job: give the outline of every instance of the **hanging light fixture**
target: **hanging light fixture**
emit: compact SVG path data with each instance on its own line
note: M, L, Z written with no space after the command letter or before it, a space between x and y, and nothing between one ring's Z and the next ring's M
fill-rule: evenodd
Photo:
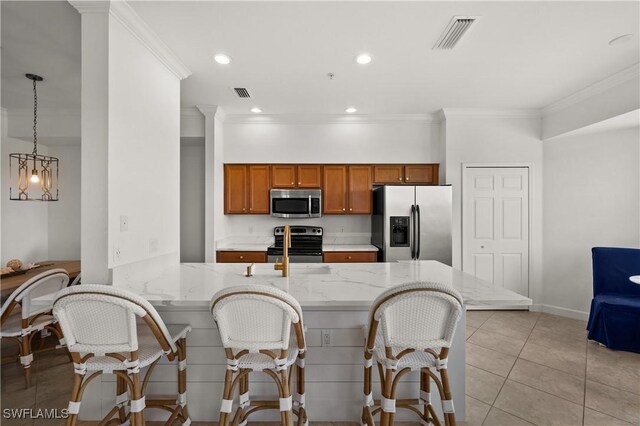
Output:
M15 153L10 154L9 175L10 173L10 200L27 201L58 201L58 158L38 154L37 147L37 93L36 86L37 82L43 81L43 77L33 74L26 74L26 77L33 82L34 104L33 137L33 151L31 154Z

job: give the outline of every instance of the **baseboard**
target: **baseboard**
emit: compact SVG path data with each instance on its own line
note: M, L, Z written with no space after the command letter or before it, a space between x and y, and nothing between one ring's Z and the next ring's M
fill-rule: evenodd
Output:
M584 321L588 320L589 314L588 312L581 311L550 305L542 304L542 312L557 315L575 319L584 320Z

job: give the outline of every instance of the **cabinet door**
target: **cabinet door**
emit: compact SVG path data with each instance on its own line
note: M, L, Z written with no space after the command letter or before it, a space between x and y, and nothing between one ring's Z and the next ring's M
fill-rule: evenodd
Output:
M341 165L324 165L324 177L323 182L324 186L323 197L323 214L346 214L348 193L347 178L347 166Z
M372 208L372 191L371 166L359 166L349 166L348 181L349 179L349 214L371 214Z
M298 165L297 168L297 182L298 188L320 188L322 183L321 166L317 165Z
M239 214L246 213L247 191L247 167L244 165L224 165L224 214Z
M323 262L328 263L336 263L365 262L377 262L377 253L373 252L325 252L323 255Z
M219 263L266 263L267 259L266 252L253 252L231 251L216 251L216 261Z
M404 178L404 167L401 165L374 165L373 168L373 182L378 184L393 183L402 183Z
M434 185L438 184L438 164L417 164L413 165L405 165L405 182L408 183L435 184Z
M293 165L271 165L271 180L273 188L296 188L296 167Z
M248 200L249 214L269 214L270 210L270 199L269 195L270 187L270 167L267 165L250 165L248 168L249 179Z

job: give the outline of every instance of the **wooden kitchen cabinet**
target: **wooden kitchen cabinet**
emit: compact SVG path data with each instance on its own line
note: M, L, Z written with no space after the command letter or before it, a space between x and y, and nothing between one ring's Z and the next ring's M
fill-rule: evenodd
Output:
M267 165L250 165L248 168L248 189L247 193L248 199L248 213L253 214L270 214L270 190L271 186L270 181L270 167Z
M402 183L404 180L404 165L373 165L373 182L376 184L381 184Z
M242 165L233 164L224 166L224 214L269 214L270 210L269 200L270 182L270 169L268 165Z
M216 251L216 262L221 263L267 263L267 252L256 252L234 251Z
M321 188L322 182L322 167L319 165L297 165L297 188Z
M336 263L359 262L377 262L377 252L323 252L323 262L328 263Z
M346 214L348 203L348 178L347 180L348 168L344 165L324 165L323 194L323 214Z
M294 188L297 186L296 165L271 165L271 176L272 188Z
M372 189L371 166L367 165L353 165L348 167L348 192L349 214L371 214L372 210Z
M248 187L247 170L247 165L224 165L224 214L242 214L247 212L247 191Z
M438 185L438 164L413 164L413 165L404 165L404 179L405 183L428 184Z

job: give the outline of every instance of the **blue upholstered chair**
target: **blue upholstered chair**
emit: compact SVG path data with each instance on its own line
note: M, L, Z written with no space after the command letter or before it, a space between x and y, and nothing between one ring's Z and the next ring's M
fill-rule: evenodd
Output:
M599 342L611 349L628 351L640 353L640 285L634 283L629 280L629 276L640 275L640 249L632 248L593 247L592 251L593 271L593 296L589 320L587 326L589 339Z

